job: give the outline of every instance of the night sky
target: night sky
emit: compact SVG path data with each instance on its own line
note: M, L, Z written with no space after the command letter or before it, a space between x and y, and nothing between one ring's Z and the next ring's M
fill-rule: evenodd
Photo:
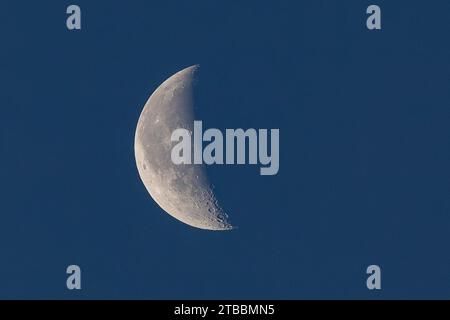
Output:
M0 298L47 299L332 299L450 298L450 4L449 0L423 1L308 0L302 1L36 1L1 1L0 23ZM169 216L153 201L139 178L134 157L134 135L140 112L152 92L173 73L195 64L200 64L196 104L197 116L206 128L280 128L280 170L276 176L260 176L259 165L209 165L208 173L221 203L238 229L227 232L211 232L190 227ZM70 32L66 27L66 7L72 3L82 7L82 30ZM66 268L73 263L82 269L82 290L66 289ZM366 29L366 9L371 3L381 6L382 30ZM373 264L381 266L382 290L366 289L366 267Z

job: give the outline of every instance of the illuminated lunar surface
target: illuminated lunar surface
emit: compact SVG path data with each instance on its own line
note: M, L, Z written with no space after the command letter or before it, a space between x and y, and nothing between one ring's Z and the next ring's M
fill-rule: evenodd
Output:
M138 122L135 137L135 157L140 177L150 195L163 210L175 218L193 227L210 230L228 230L233 228L228 221L228 217L218 204L211 185L208 180L204 165L183 164L175 165L171 160L171 151L174 144L171 140L172 132L178 128L184 128L193 133L194 109L193 83L198 66L191 66L175 74L169 78L156 89L145 105Z

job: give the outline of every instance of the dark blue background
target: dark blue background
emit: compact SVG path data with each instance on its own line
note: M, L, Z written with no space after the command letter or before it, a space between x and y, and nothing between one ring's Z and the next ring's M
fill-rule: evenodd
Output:
M450 58L450 2L446 0L426 1L157 1L10 1L0 3L0 298L450 298ZM156 87L173 73L194 64L200 63L198 114L205 127L230 128L280 128L280 170L278 176L260 176L258 166L217 166L208 168L222 203L239 229L229 232L207 232L184 225L163 212L149 196L138 176L133 151L135 125L145 102ZM82 10L82 31L72 32L65 29L66 7L75 2ZM65 268L72 263L82 267L82 291L67 291ZM376 2L382 9L382 31L369 31L366 27L366 7ZM366 287L366 266L377 263L382 269L382 291L369 291Z

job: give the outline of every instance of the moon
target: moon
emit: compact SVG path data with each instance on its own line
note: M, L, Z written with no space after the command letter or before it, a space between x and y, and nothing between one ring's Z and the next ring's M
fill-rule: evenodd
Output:
M208 179L204 165L184 164L175 165L171 159L172 142L171 137L173 130L183 128L193 133L194 119L194 99L193 88L198 66L196 65L182 70L170 77L155 90L146 103L139 118L136 130L134 147L136 163L140 177L148 192L158 205L167 213L180 221L193 227L209 230L229 230L234 227L228 222L228 216L220 206L214 193L213 188Z

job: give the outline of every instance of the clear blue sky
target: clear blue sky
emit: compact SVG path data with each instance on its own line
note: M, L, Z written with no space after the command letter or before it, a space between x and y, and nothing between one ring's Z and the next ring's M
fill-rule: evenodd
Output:
M0 13L0 298L115 298L126 299L197 298L450 298L450 89L450 5L448 0L424 1L201 1L3 1ZM277 176L260 176L258 166L218 166L208 168L220 200L239 229L229 232L207 232L186 226L163 212L147 194L136 170L133 147L135 127L142 107L155 88L171 74L193 64L200 64L198 115L206 127L229 128L280 128L280 170ZM82 10L82 31L70 32L65 27L66 7L75 2ZM366 290L366 267L372 263L382 266L382 291L376 292ZM367 6L376 2L382 9L382 31L367 31L365 24ZM67 291L65 268L74 263L82 268L82 291Z

